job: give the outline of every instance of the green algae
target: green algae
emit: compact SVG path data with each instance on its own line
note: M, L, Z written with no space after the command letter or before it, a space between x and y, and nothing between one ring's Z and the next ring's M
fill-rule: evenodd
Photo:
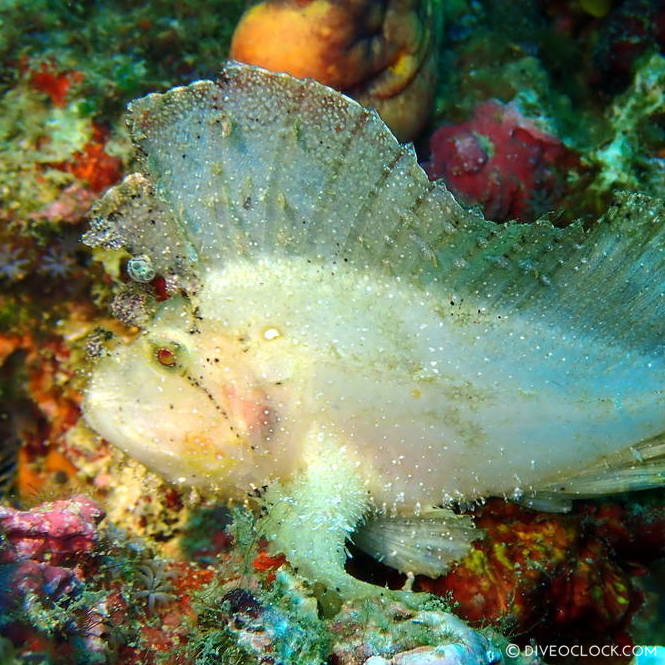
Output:
M161 0L139 4L129 1L101 2L33 0L28 3L17 0L9 0L0 7L0 61L5 62L0 81L0 89L14 84L20 75L17 65L21 59L36 60L50 59L62 69L81 70L84 75L83 88L90 110L114 117L125 103L136 96L172 85L175 80L208 76L215 73L227 54L232 32L245 4L242 0L200 0L184 3L173 0Z
M187 654L195 665L214 665L220 661L237 665L253 665L268 653L275 663L287 665L296 662L300 665L320 665L326 662L331 650L332 641L324 622L316 615L316 605L306 601L287 575L278 574L270 589L254 589L250 592L240 586L223 592L213 586L200 595L196 605L198 612L197 626L186 649Z
M267 652L279 664L320 665L325 662L331 648L331 637L324 622L319 616L317 601L290 572L281 569L274 575L257 573L252 564L260 550L261 543L254 516L244 508L236 507L231 512L233 520L227 529L234 539L233 558L225 564L223 574L230 582L214 581L195 594L194 607L197 616L192 625L191 638L182 653L196 665L213 665L221 661L234 665L255 665Z
M654 54L642 59L638 65L632 83L629 88L615 99L605 112L609 138L585 157L597 170L597 175L590 187L592 195L601 198L618 189L640 190L647 194L662 198L665 194L665 164L663 158L656 155L657 151L665 142L665 129L662 125L662 116L665 105L665 56Z

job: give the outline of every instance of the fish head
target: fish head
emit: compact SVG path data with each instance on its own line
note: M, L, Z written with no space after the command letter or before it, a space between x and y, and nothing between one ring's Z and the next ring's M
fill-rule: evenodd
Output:
M86 421L99 434L137 460L174 482L216 490L223 495L231 496L266 481L274 467L273 435L277 428L277 419L269 397L249 362L243 340L228 335L219 324L198 319L182 298L172 298L161 309L148 329L129 344L119 346L97 364L90 379L83 406Z

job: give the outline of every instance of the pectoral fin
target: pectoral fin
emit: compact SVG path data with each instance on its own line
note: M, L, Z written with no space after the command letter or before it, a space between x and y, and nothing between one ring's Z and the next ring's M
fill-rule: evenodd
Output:
M523 501L529 505L542 509L550 503L554 506L563 506L571 500L631 491L650 489L661 486L665 483L665 433L629 447L619 452L596 461L593 465L565 478L536 490L534 498Z
M481 537L483 533L475 527L470 516L458 515L447 509L439 508L430 510L418 516L396 517L379 516L371 518L355 531L352 537L353 543L363 551L385 564L405 573L421 574L434 578L444 573L451 562L461 559L467 552L472 541Z

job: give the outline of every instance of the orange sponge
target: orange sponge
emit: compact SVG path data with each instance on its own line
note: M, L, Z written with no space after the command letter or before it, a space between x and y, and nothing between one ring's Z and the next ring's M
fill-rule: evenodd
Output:
M400 140L412 140L421 130L430 115L436 79L435 44L438 31L432 16L431 0L416 0L381 3L364 0L266 0L249 8L237 26L232 42L230 55L234 59L278 72L286 72L300 78L311 78L349 94L367 106L375 108Z

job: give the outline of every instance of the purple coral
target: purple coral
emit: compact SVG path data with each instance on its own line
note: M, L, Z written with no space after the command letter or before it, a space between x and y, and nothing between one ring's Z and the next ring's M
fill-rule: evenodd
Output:
M98 537L97 525L105 514L96 503L84 495L77 495L70 499L46 503L28 511L23 511L7 506L0 506L0 626L15 644L23 644L38 631L46 635L59 631L78 635L78 639L90 653L102 653L105 647L96 632L86 629L88 624L103 622L103 612L94 605L85 614L87 625L82 627L76 612L66 610L75 606L71 603L80 599L85 589L80 564L96 545Z
M6 506L0 506L0 531L4 536L5 546L0 552L0 563L7 563L30 559L38 561L48 560L49 564L58 565L64 563L73 555L91 551L95 545L97 538L97 525L105 515L102 510L89 496L77 495L69 499L43 504L29 511L22 511Z
M0 566L0 588L12 591L8 593L0 593L0 608L3 612L20 607L21 601L34 604L35 600L41 598L47 598L55 600L78 593L82 588L82 583L72 569L65 568L31 560L25 560L19 562Z

